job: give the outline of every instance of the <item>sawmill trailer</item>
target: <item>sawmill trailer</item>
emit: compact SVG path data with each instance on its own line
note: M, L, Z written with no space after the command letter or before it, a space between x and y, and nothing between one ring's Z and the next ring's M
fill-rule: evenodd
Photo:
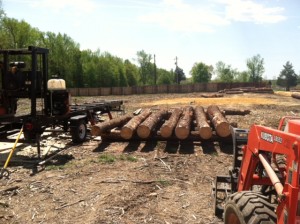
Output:
M80 143L86 139L87 129L87 123L95 124L98 120L99 114L107 113L111 119L110 111L120 111L123 103L121 100L106 101L106 100L85 104L72 104L70 94L66 88L65 80L61 79L48 79L48 59L49 49L30 46L26 49L14 49L0 50L0 65L1 69L0 84L0 142L4 142L15 141L10 136L23 130L24 138L21 142L36 142L38 145L38 156L40 156L40 148L39 144L42 133L50 130L56 127L61 127L61 131L69 131L72 137L73 142ZM28 99L21 102L28 102L27 107L19 107L18 99Z

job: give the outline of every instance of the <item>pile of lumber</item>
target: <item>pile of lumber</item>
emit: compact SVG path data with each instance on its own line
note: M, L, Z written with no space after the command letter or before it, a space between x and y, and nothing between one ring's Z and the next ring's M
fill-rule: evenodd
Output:
M230 138L231 134L230 129L230 124L226 118L226 115L245 115L251 112L248 110L236 110L232 109L226 110L221 110L217 105L211 105L206 109L201 106L191 107L193 106L188 106L181 108L176 108L169 111L162 109L154 111L148 109L142 109L135 116L131 115L126 115L94 125L91 130L91 134L95 136L100 136L104 139L119 140L147 140L151 139L166 140L185 140L190 139L204 141L226 138Z
M230 94L234 94L251 93L268 93L273 94L274 92L272 88L264 87L257 88L255 87L242 87L240 88L225 89L218 92L221 93Z

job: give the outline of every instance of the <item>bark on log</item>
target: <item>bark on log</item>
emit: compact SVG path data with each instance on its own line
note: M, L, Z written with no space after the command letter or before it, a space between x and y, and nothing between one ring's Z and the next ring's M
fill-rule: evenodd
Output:
M209 116L212 123L215 128L217 134L221 137L227 137L231 134L230 131L229 123L225 117L222 114L218 106L214 105L212 105L207 108L207 113Z
M125 115L123 116L97 124L93 126L92 125L91 134L94 136L99 136L103 133L108 131L116 127L119 127L123 125L129 121L132 117L132 115Z
M224 96L223 94L217 93L215 94L201 94L201 97L206 98L220 98Z
M182 110L178 108L176 108L172 113L169 119L164 123L160 129L160 133L163 138L167 138L171 137L174 130L182 113Z
M245 92L243 91L239 90L241 91L233 90L235 91L227 91L224 93L229 94L242 94Z
M300 93L292 93L291 95L293 98L300 99Z
M155 128L158 123L168 115L168 111L166 110L161 110L155 113L152 113L146 120L139 125L137 129L137 133L139 137L144 139L149 137L151 133Z
M201 106L197 106L195 109L195 117L199 133L200 137L203 139L210 139L212 136L212 130L207 120L206 115L206 114L203 107Z
M190 106L188 106L184 108L182 115L175 129L175 134L178 139L182 140L186 139L189 135L190 134L191 124L193 116L193 108Z
M150 109L146 109L143 111L138 115L132 118L127 124L122 127L121 132L121 137L125 139L130 139L132 137L135 132L137 128L140 124L141 123L151 114L151 110Z
M225 109L224 112L225 115L245 115L250 114L251 111L249 110L245 110L239 109L241 110L237 109Z

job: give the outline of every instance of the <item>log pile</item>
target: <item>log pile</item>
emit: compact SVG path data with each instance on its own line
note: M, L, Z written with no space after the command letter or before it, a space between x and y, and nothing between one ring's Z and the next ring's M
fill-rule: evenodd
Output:
M234 94L251 93L268 93L273 94L274 92L272 88L266 87L262 87L258 88L254 87L240 87L242 88L237 88L225 89L218 92L221 93L230 94Z
M245 115L251 112L248 110L239 110L233 109L221 110L217 105L211 105L206 110L201 106L187 106L183 108L176 108L170 111L164 110L152 111L149 109L142 109L138 115L126 115L93 126L91 131L92 135L100 136L104 139L110 139L115 141L120 140L143 140L147 139L168 140L187 140L212 141L217 139L227 141L231 137L230 124L226 118L226 115Z
M132 137L139 125L152 113L150 109L147 109L143 111L138 115L132 118L127 124L122 127L121 132L121 137L128 140Z
M291 97L298 99L300 99L300 93L297 93L295 92L291 94Z
M171 137L175 128L182 113L182 110L180 108L176 108L172 113L169 119L162 125L160 129L160 133L162 137L167 138Z
M95 136L99 136L104 133L109 131L114 128L123 126L126 123L134 116L131 115L126 115L110 120L94 125L91 130L91 134Z
M137 133L140 138L145 139L149 137L151 133L155 128L161 120L166 118L168 114L167 110L161 110L156 113L152 113L144 122L139 125L137 129Z

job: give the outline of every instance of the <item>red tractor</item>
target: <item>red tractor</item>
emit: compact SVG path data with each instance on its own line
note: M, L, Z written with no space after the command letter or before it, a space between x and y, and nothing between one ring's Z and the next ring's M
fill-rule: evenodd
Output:
M213 188L215 211L216 215L223 218L225 224L244 224L248 223L255 224L271 224L275 223L286 224L300 224L300 195L299 186L300 178L299 174L300 142L300 117L283 117L280 122L278 129L274 129L258 125L253 125L250 130L232 128L233 142L233 167L229 168L229 176L217 176Z

